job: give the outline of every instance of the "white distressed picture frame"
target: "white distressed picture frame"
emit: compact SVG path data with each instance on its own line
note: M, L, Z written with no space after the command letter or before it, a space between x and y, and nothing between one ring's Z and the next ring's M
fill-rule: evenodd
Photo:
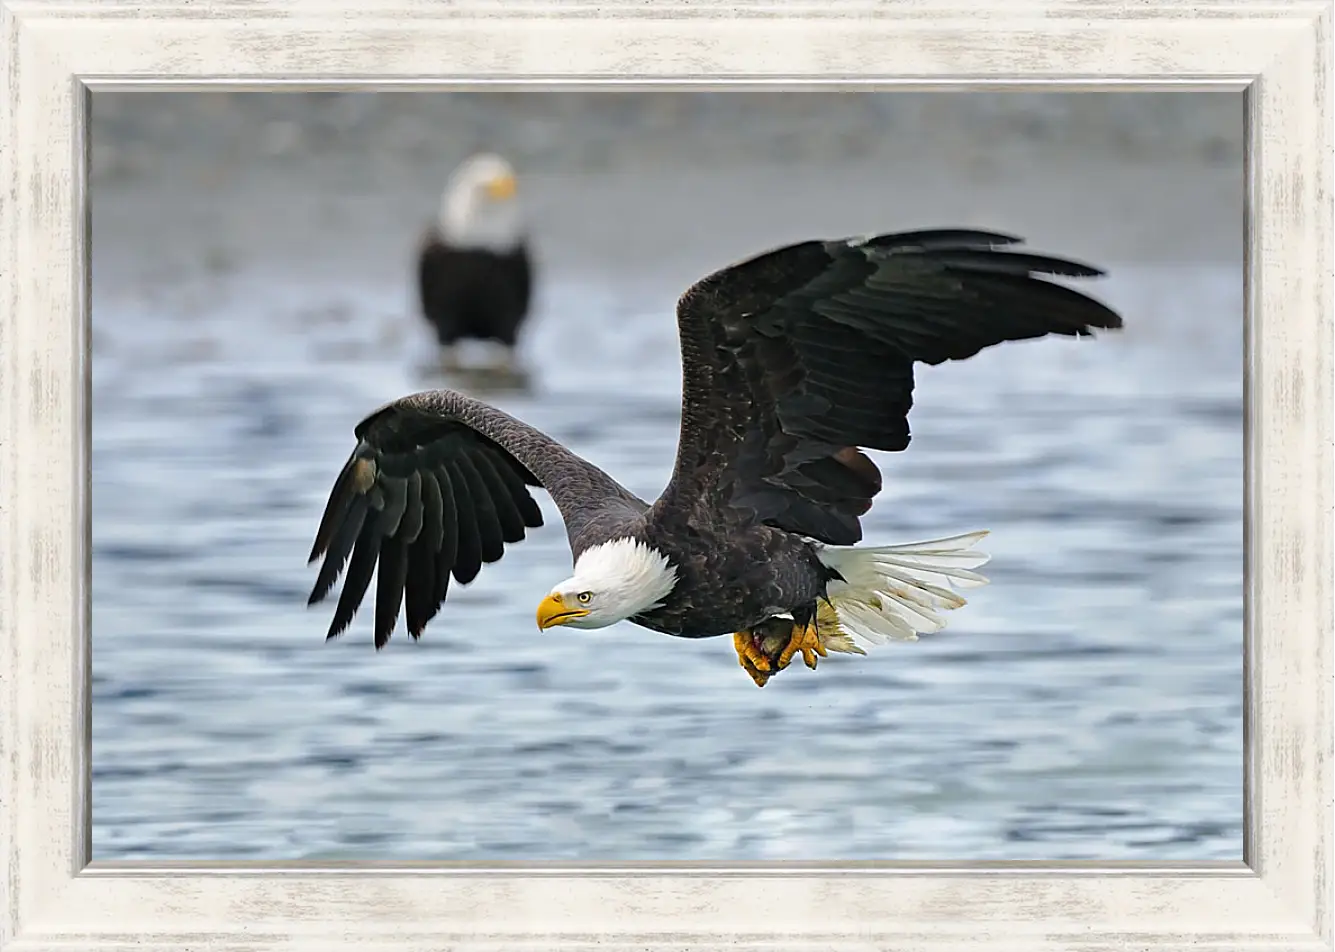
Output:
M480 2L476 0L0 0L0 182L0 744L0 950L334 950L1003 949L1331 949L1332 660L1332 412L1331 25L1330 2L935 0L706 4L660 0ZM331 864L245 865L90 863L88 89L111 88L468 86L480 81L500 86L544 83L937 85L1077 88L1188 85L1246 89L1248 131L1246 465L1245 862L1207 864L920 864L624 866Z

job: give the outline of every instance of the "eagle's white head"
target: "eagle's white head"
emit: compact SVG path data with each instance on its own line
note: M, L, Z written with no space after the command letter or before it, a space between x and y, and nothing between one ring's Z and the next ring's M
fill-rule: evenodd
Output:
M453 173L442 197L439 218L439 227L444 238L452 244L501 252L512 250L523 238L523 223L514 170L504 158L492 153L479 153L465 160Z
M538 607L536 617L540 630L560 625L583 629L593 629L605 627L657 606L671 592L677 581L677 573L666 556L641 541L622 537L585 550L576 561L573 576L555 586Z

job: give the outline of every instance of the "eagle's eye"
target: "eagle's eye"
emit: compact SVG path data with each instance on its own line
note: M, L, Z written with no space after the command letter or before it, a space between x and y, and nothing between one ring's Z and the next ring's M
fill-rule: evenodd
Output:
M592 593L586 591L578 594L577 597L578 601L582 604L586 604L590 602L592 598Z

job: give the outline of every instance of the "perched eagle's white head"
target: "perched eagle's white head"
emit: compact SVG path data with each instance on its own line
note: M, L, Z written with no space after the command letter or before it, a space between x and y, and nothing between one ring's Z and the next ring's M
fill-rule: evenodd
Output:
M657 606L671 592L677 581L677 573L666 556L641 541L622 537L585 550L576 561L572 577L555 586L537 608L537 623L540 630L560 625L583 629L593 629L605 627Z
M452 174L441 200L439 226L444 238L452 244L501 252L511 250L522 240L522 216L514 170L503 157L490 153L479 153L464 161Z

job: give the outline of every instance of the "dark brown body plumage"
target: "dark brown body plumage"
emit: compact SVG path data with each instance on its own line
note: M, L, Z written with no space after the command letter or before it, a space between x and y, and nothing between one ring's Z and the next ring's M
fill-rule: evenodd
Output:
M978 231L942 230L876 236L865 240L812 241L771 251L709 275L683 294L677 309L683 367L682 421L673 479L651 506L600 470L520 420L447 389L408 396L377 411L355 428L359 443L330 496L311 557L325 557L310 601L324 599L347 561L347 576L328 636L333 637L349 625L379 561L375 629L377 647L388 639L402 604L414 638L440 608L451 580L465 583L543 520L529 488L546 488L563 514L573 557L593 545L623 537L639 538L669 557L679 577L662 606L630 620L647 628L682 637L708 637L753 627L775 614L811 612L829 577L810 541L845 546L861 539L860 517L881 487L880 472L859 447L895 451L908 447L914 364L964 359L995 343L1121 327L1121 318L1099 302L1037 275L1095 276L1099 270L1069 261L1004 249L1019 239Z
M433 227L425 237L418 257L418 287L422 313L435 332L440 343L448 346L465 339L493 340L513 348L530 307L533 267L527 244L522 241L507 253L449 244Z

